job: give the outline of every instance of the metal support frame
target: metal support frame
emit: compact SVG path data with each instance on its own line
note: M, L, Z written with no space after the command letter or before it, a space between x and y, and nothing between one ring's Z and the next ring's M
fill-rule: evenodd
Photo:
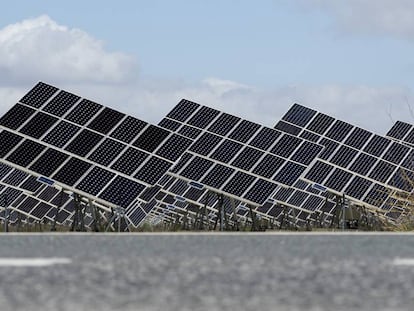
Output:
M4 232L9 232L9 217L8 200L8 195L7 193L3 193L3 197L4 209Z
M121 207L116 207L112 209L111 214L112 214L105 229L105 232L109 230L111 226L114 226L114 228L117 232L121 232L121 228L122 220L126 223L128 230L129 230L128 218L127 220L125 209Z
M75 210L71 227L71 231L86 231L85 228L84 223L85 209L82 205L81 200L81 196L75 193L74 196L74 208Z
M63 188L60 192L59 196L59 203L56 207L55 205L55 211L52 224L51 231L56 231L56 226L57 218L61 208L62 208L63 201L63 197L64 193Z
M100 222L100 215L96 205L94 205L91 199L88 199L88 206L91 212L92 218L93 219L92 226L92 230L95 232L99 232L101 223Z
M252 231L258 231L257 222L256 216L251 206L249 204L248 206L250 213L252 223L251 230Z

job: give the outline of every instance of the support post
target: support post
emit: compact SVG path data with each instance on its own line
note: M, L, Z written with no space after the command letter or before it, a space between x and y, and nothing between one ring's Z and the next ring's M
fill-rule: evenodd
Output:
M342 211L342 231L345 231L346 227L346 223L345 202L345 195L343 195L341 199Z
M257 229L256 221L256 217L254 212L251 206L249 204L248 206L250 211L251 221L252 219L252 224L251 231L256 231Z
M233 198L230 198L231 208L232 206L233 222L233 229L237 231L239 231L239 226L237 216L235 203Z
M99 232L100 222L100 216L96 206L93 204L92 200L88 199L88 205L91 211L92 216L93 220L92 225L92 230L95 232Z
M51 231L56 231L56 223L58 215L59 212L62 206L63 202L63 189L60 191L59 204L58 206L55 206L55 211L52 224Z
M9 217L8 200L8 194L6 193L3 194L4 202L5 217L4 224L4 232L9 232Z
M218 205L219 209L218 210L219 214L219 218L220 222L219 221L220 227L220 231L223 231L223 225L224 216L223 218L224 211L223 200L223 196L224 195L220 194L218 196Z
M73 220L71 228L71 231L84 231L84 222L83 217L84 219L84 213L82 212L82 208L80 196L79 195L75 193L74 195L74 199L75 211Z

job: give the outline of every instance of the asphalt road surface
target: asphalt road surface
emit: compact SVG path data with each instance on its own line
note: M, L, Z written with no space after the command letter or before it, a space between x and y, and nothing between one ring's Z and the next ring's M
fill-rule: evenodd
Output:
M41 234L0 234L0 310L178 310L182 311L189 310L316 310L414 310L414 234L267 234L258 234Z

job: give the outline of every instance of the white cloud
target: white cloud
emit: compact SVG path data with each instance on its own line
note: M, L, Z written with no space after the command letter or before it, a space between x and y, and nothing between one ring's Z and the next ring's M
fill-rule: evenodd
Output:
M41 80L72 82L81 83L89 82L100 83L122 83L136 75L136 64L133 58L125 54L105 51L103 43L95 39L80 29L72 29L58 24L47 16L43 15L37 18L29 19L8 26L0 30L0 78L0 82L4 84L21 84Z
M328 85L318 86L302 85L279 87L265 90L234 81L211 77L192 83L186 81L140 78L136 76L137 69L135 60L122 53L114 53L106 51L102 43L81 30L72 29L59 25L47 16L43 16L0 29L0 113L4 113L39 80L43 81L148 121L156 123L183 97L272 127L284 114L295 101L302 104L379 133L385 133L392 124L391 118L414 122L406 103L414 105L414 95L410 89L395 87L380 87Z
M358 33L377 34L383 34L410 39L414 38L414 2L410 0L348 0L344 1L338 0L299 0L306 8L315 8L325 10L332 13L335 19L344 30Z

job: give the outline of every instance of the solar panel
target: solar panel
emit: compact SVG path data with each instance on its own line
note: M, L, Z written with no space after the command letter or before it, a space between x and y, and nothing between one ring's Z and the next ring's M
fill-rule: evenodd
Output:
M382 206L377 202L373 203L377 187L383 189L382 194L378 197L383 199L382 205L390 192L396 190L412 191L412 186L403 183L397 166L402 165L409 166L407 159L414 153L411 148L398 142L393 142L389 139L375 134L350 124L304 107L300 108L297 104L281 120L300 128L298 136L325 146L324 150L318 156L319 160L310 164L305 173L304 179L309 182L319 184L338 194L345 194L353 199L378 207ZM388 136L409 141L412 128L401 122L397 122L389 132ZM300 111L309 111L306 121L292 115L292 111L300 114ZM410 174L413 172L405 170Z
M36 176L45 176L75 191L109 206L121 204L130 213L136 201L142 201L139 196L149 187L155 185L187 148L192 141L179 134L174 134L164 128L150 124L78 96L40 82L9 111L0 120L0 124L3 129L0 133L0 138L4 142L0 148L0 154L3 162L28 171Z
M400 141L404 141L404 139L410 131L412 129L412 125L401 121L397 121L387 133L386 136Z
M36 176L48 177L74 191L108 206L119 205L125 207L127 216L137 225L149 214L157 212L159 217L183 216L179 211L196 213L205 203L211 211L215 211L220 200L208 192L222 193L236 202L237 213L245 218L248 213L243 204L253 205L256 212L267 217L280 216L278 204L283 203L297 210L292 212L297 221L303 223L316 211L333 212L335 206L324 189L340 194L344 193L355 200L386 209L393 213L388 196L390 190L411 191L412 186L404 182L404 178L413 174L411 160L414 156L414 151L409 147L396 141L414 142L414 129L406 124L398 123L388 132L393 141L295 103L274 129L183 99L157 126L40 82L0 119L2 145L0 151L1 161L32 173L31 180L16 170L4 176L10 186L14 184L39 192L36 197L17 195L15 203L25 215L40 219L38 215L51 218L53 213L48 208L49 200L56 200L56 194L36 189ZM74 212L73 204L69 198L58 218L65 222ZM225 201L226 214L234 212L229 201ZM379 204L378 198L388 202Z
M34 176L30 176L29 174L2 163L0 165L0 182L2 186L0 194L4 202L4 196L7 197L8 204L12 209L13 211L23 215L29 219L33 219L37 221L42 221L46 215L50 210L55 208L56 203L52 200L58 191L39 182ZM62 202L65 202L70 198L66 197Z
M191 102L191 114L188 109L188 101L182 101L159 124L164 124L169 128L170 120L174 122L175 131L182 133L188 132L188 128L202 130L195 135L185 135L195 141L171 171L174 175L173 183L162 187L166 193L172 193L178 197L200 206L207 203L208 207L215 208L218 199L213 195L208 197L205 188L200 189L189 186L195 179L199 185L225 194L237 200L246 201L256 206L255 211L267 217L274 217L263 213L263 209L257 202L264 203L278 187L282 183L293 184L306 168L306 164L312 161L321 150L322 146L307 142L302 139L283 134L278 130L267 128L246 120L220 112L213 112L207 117L209 124L201 119L201 111L211 111ZM181 208L187 204L182 201L173 199L175 196L162 196L157 198L159 206L177 206ZM185 120L192 120L192 125L179 120L184 120L178 109L184 103L183 114L187 114ZM282 149L286 148L284 141L293 141L293 146L287 152ZM181 177L188 182L187 186L177 186ZM284 152L291 160L274 154ZM275 147L277 141L283 137L282 143ZM230 121L225 123L224 119ZM176 123L181 123L180 127Z

